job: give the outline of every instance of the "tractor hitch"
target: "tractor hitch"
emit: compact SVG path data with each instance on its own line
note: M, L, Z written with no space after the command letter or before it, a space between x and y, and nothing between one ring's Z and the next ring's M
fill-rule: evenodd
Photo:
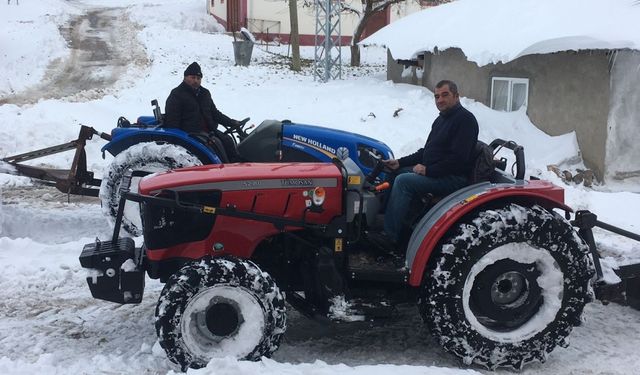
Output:
M78 138L72 141L62 144L3 158L2 161L7 163L15 168L14 174L40 180L47 184L54 186L60 191L64 193L97 197L101 180L94 178L93 172L87 171L87 161L85 149L86 141L91 139L95 134L105 140L110 141L112 137L108 134L100 132L89 126L81 125ZM23 162L34 159L47 156L75 149L75 154L71 168L67 170L38 167L23 164Z
M587 210L581 210L576 212L571 224L578 228L578 232L582 238L586 241L591 251L596 271L597 279L594 287L597 298L604 303L617 299L615 291L622 291L625 295L625 302L630 306L636 309L640 310L640 263L620 266L618 269L614 269L615 274L622 280L620 284L612 285L606 284L603 280L603 273L600 261L600 255L597 249L592 229L597 227L640 242L640 235L598 220L597 215Z

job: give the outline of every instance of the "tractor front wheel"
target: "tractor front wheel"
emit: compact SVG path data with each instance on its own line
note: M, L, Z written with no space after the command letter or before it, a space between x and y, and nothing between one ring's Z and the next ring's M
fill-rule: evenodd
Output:
M183 372L188 368L202 368L213 358L229 356L241 359L258 360L263 356L270 356L278 347L286 328L286 313L284 299L274 281L268 274L263 272L252 262L230 257L206 259L185 265L167 281L157 304L155 325L160 344L165 350L169 359L182 366Z
M120 185L124 175L128 170L150 172L161 172L173 169L201 165L201 161L186 149L180 146L166 143L145 142L134 145L126 149L117 155L108 168L102 179L99 195L102 205L102 209L105 214L113 223L116 217L120 200ZM122 220L122 229L134 236L142 235L142 228L139 205L131 202L127 202ZM137 185L140 178L133 178L130 186L131 192L137 192Z
M527 207L512 204L504 208L481 211L471 215L452 230L440 244L437 257L428 269L419 302L421 312L433 335L445 349L459 357L468 365L473 363L492 369L503 366L519 369L527 363L536 360L543 362L548 354L558 345L563 345L572 328L580 323L584 305L591 300L589 281L593 273L587 247L568 222L561 217L539 206Z

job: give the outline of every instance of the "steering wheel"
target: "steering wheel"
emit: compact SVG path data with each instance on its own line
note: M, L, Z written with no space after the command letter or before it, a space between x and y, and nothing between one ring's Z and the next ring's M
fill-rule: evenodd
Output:
M366 175L365 180L367 182L370 184L374 184L379 175L381 174L385 166L384 167L383 159L382 158L378 158L376 164L369 174Z
M244 127L246 124L250 119L250 117L245 118L245 119L238 121L238 124L232 125L228 127L226 127L224 134L229 134L234 132L238 132L238 133L242 132Z

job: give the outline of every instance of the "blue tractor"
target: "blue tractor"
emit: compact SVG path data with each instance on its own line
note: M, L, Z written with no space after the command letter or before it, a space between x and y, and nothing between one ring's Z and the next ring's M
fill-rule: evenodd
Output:
M222 161L213 147L207 145L201 138L187 133L179 129L163 127L161 111L156 100L153 100L154 116L141 116L133 125L123 118L118 119L118 125L111 133L111 139L102 149L103 157L106 151L115 157L103 176L99 194L105 214L113 219L117 216L120 182L127 171L157 172L186 167L207 164L218 164ZM344 131L288 121L266 120L249 132L250 127L246 126L248 118L240 122L239 126L228 128L224 132L233 136L238 152L242 159L248 162L328 162L339 156L342 160L349 155L365 173L371 173L380 158L387 159L394 156L387 145L372 138ZM135 236L143 233L138 207L130 207L122 219L122 228Z

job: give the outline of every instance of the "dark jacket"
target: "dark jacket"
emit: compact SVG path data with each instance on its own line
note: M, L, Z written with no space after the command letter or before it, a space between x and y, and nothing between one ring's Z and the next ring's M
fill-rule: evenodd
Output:
M426 168L426 176L437 177L448 175L468 176L473 166L473 151L477 142L479 129L475 116L459 104L445 112L441 112L432 125L431 131L424 147L412 154L398 159L401 168L422 163Z
M209 90L201 86L198 91L197 96L195 90L185 83L183 81L179 86L173 89L167 99L165 109L164 125L167 127L179 128L189 133L208 132L216 130L219 124L229 127L234 125L234 121L219 111L216 107L213 101Z

